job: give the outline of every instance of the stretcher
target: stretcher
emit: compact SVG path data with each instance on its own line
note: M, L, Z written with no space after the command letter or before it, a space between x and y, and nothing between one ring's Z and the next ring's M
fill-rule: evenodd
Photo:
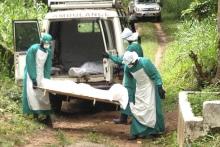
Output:
M128 99L128 93L126 88L120 84L113 84L113 86L108 90L104 90L95 88L88 84L86 84L82 83L78 84L74 82L69 80L64 81L56 80L58 81L53 80L46 79L42 80L41 84L38 88L44 91L49 93L63 95L69 97L75 97L73 98L88 100L93 101L94 106L96 102L101 102L113 104L118 105L123 109L125 109L127 107Z
M117 101L113 100L111 101L106 99L102 99L95 97L85 95L79 94L75 94L71 92L65 92L60 90L48 89L50 88L36 87L38 88L45 91L46 92L51 93L55 95L57 94L66 96L73 97L77 99L80 99L93 101L93 105L95 105L96 102L102 102L112 104L119 105L121 104Z

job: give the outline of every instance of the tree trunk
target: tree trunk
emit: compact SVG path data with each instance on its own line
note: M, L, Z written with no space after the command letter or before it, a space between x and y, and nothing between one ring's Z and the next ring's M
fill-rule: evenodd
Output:
M217 57L217 69L216 74L213 80L211 81L214 83L219 83L220 81L220 0L218 0L218 9L217 18L218 32L218 42Z

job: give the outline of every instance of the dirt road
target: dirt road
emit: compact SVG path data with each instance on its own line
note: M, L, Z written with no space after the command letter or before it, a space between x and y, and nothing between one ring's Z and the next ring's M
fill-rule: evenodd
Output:
M113 111L115 107L110 106L111 108L107 110L99 110L83 109L78 109L70 103L70 104L63 103L62 114L56 117L53 123L53 128L46 128L40 131L35 135L26 138L30 142L25 146L71 146L78 147L76 146L91 147L108 146L131 147L137 147L142 145L146 140L127 141L129 134L129 129L130 125L117 125L112 122L112 118L117 118L119 115L119 111ZM166 36L161 27L159 23L155 23L156 33L158 40L159 47L155 56L155 63L158 68L161 63L161 59L165 50L166 42L167 44ZM172 112L166 112L165 115L166 129L166 133L176 130L177 122L177 112L176 111ZM150 142L154 141L152 139L147 141L150 146L155 146Z

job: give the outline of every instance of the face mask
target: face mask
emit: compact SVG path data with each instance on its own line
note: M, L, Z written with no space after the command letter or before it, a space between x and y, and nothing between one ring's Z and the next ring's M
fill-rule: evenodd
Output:
M50 48L50 44L45 44L42 46L46 49Z

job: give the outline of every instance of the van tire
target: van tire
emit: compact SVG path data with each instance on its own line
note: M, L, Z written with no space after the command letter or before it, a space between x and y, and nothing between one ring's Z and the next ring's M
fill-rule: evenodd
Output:
M157 22L161 22L162 20L162 18L160 14L159 16L157 16L156 20Z
M52 110L54 113L60 113L61 112L62 104L62 96L61 95L57 95L49 94L50 101Z

